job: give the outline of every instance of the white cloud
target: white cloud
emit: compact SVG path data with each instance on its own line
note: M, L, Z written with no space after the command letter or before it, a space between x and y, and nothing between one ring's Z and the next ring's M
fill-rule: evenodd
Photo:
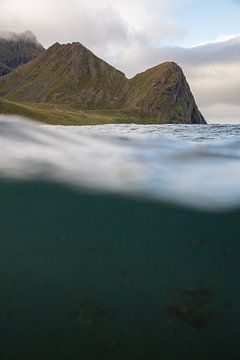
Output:
M168 37L167 31L163 33L163 29L170 30L169 37L174 36L178 36L178 30L176 25L172 20L168 20L167 11L173 7L180 3L186 2L186 0L150 0L146 1L128 0L117 0L113 1L107 0L88 0L87 2L82 0L40 0L1 0L0 27L4 30L23 31L27 29L34 31L42 42L46 45L58 41L63 42L75 40L79 40L86 43L89 47L94 47L101 34L106 36L101 38L101 42L105 48L110 43L118 44L117 42L120 38L127 43L129 39L128 35L147 34L153 38L159 39Z
M221 42L219 43L226 41L231 40L240 36L239 32L238 34L221 34L216 38L215 42Z
M147 52L148 47L153 45L158 46L169 40L183 37L185 33L184 29L179 28L170 15L171 10L191 0L150 0L146 1L140 0L88 0L87 2L83 0L20 0L0 0L1 11L0 14L0 30L23 31L30 29L35 33L40 41L46 46L58 41L63 43L75 41L79 41L91 49L99 56L119 67L127 73L131 74L135 72L133 61L138 53ZM134 62L144 65L140 59Z
M201 109L203 113L208 114L209 119L211 119L211 123L215 123L217 124L221 123L238 124L240 123L240 105L237 105L216 103L208 106L204 107Z

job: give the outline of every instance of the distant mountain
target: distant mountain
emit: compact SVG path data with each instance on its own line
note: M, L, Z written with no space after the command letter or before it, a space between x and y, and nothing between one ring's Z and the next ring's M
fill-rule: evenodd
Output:
M84 110L113 110L126 111L139 115L146 114L149 123L206 123L199 111L182 70L177 64L169 62L162 64L137 75L132 79L127 79L124 74L97 57L89 50L79 43L75 43L63 45L56 43L47 50L38 55L37 58L20 67L8 75L0 78L0 95L9 101L18 102L64 105Z
M30 30L22 33L4 32L0 32L0 77L7 74L18 67L18 66L26 63L33 59L41 53L44 49L42 45L38 42L34 34Z

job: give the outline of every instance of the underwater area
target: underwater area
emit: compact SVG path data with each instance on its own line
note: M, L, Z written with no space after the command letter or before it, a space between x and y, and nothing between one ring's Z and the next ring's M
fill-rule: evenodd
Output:
M193 359L240 359L240 285L239 280L240 258L239 230L240 210L240 126L211 125L207 126L168 125L154 126L124 125L92 127L51 127L37 124L18 118L0 116L0 272L1 280L0 315L0 358L4 360L31 359L101 360L146 359L180 360Z

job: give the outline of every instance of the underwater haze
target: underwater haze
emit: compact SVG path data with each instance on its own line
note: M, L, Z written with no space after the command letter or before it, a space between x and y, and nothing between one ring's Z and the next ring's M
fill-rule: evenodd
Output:
M239 283L240 255L239 232L240 208L240 125L114 125L71 127L43 125L15 117L0 116L0 275L1 279L0 316L1 323L0 358L4 360L32 359L133 360L240 359L240 287Z

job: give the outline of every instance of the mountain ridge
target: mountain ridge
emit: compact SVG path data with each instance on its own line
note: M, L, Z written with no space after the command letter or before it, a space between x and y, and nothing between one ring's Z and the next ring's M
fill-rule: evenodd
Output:
M75 108L86 110L120 110L148 114L150 120L159 123L206 123L197 106L186 79L180 66L173 62L167 62L156 66L128 79L125 74L98 57L94 53L78 42L66 44L56 43L46 50L40 53L37 57L26 64L21 66L9 74L0 78L0 95L10 101L17 102L70 105Z

